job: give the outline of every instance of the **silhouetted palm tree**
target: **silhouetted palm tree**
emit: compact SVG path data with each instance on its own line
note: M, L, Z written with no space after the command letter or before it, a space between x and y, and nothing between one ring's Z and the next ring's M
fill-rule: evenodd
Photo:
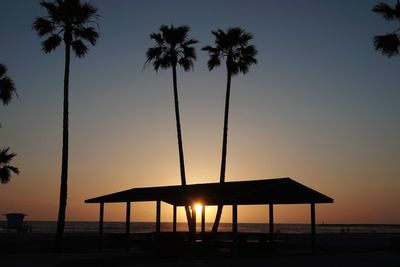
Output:
M208 67L210 71L221 64L221 60L225 60L227 73L227 83L225 105L224 123L223 134L222 154L220 174L220 182L225 183L226 158L227 152L227 142L228 124L229 108L231 84L231 77L241 73L246 74L249 70L250 65L258 63L255 57L257 51L253 45L249 45L249 42L252 38L252 34L246 32L242 29L238 27L227 29L226 32L220 29L212 32L215 38L215 47L209 46L202 48L202 50L207 51L209 55ZM212 231L217 232L218 228L223 206L219 204Z
M4 64L0 64L0 100L4 103L2 104L6 105L11 101L12 97L16 95L16 90L15 85L13 81L10 77L7 76L7 68Z
M15 85L11 78L6 75L7 71L7 67L3 64L0 64L0 98L4 105L7 105L11 100L14 95L16 95L16 90ZM11 161L16 155L15 153L8 153L9 148L0 149L0 182L3 184L10 182L11 173L19 174L19 168L9 165ZM0 126L1 128L1 123Z
M42 43L42 49L45 53L49 53L54 50L64 41L65 47L64 91L63 110L63 136L62 159L61 177L59 210L57 226L56 245L60 248L63 236L65 221L65 214L67 202L68 159L68 149L69 99L69 76L71 47L78 59L83 57L88 53L88 48L85 42L89 42L91 45L95 45L98 37L98 34L93 26L97 21L98 17L96 8L88 3L81 3L80 0L58 0L54 2L41 1L40 5L47 10L47 16L37 18L33 23L33 27L39 36L47 38Z
M2 148L4 149L0 149L0 182L3 184L7 183L10 181L11 173L19 174L19 169L16 167L9 165L11 161L16 155L17 154L12 153L8 153L9 149L9 148Z
M400 37L399 33L400 29L400 24L397 29L385 35L378 35L374 37L374 45L376 50L380 52L387 57L391 57L399 54L400 42ZM400 22L400 1L397 0L397 3L392 7L387 4L382 2L378 4L373 8L373 12L377 13L383 16L386 20L390 21L394 21L396 20Z
M162 25L159 29L159 33L152 33L149 37L155 41L155 46L148 48L146 55L147 59L146 63L152 62L155 71L157 72L160 68L165 69L172 68L173 86L175 110L177 134L181 180L181 184L186 186L186 179L184 157L184 153L182 141L178 94L177 85L177 73L176 69L179 64L185 71L193 70L193 62L196 58L195 48L192 45L198 42L197 40L188 38L189 27L183 26L178 27ZM189 228L192 232L190 210L187 205L185 209Z

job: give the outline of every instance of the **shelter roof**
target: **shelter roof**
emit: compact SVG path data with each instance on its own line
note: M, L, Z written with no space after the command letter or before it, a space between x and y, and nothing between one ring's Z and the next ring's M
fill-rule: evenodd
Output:
M240 205L251 204L297 204L320 203L333 203L333 199L329 197L287 177L288 178L281 178L257 180L240 181L220 183L207 183L199 184L166 186L139 188L134 188L85 200L85 203L106 203L129 202L156 201L163 201L173 205L180 206L191 205L195 203L201 203L207 205L216 205L220 204L227 205L236 204Z

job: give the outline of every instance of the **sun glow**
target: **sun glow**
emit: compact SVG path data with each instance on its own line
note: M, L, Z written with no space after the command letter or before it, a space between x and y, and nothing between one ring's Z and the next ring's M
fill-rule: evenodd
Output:
M196 213L201 213L202 212L202 208L203 208L202 204L198 203L194 205L194 206Z

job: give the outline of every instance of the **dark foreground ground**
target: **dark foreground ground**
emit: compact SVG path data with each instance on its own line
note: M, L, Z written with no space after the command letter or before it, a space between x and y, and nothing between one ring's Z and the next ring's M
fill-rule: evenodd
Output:
M107 235L101 242L96 235L80 234L67 234L63 252L55 252L53 248L54 235L48 234L28 234L2 233L0 237L0 266L4 267L15 266L145 266L257 266L305 266L309 267L316 266L331 267L329 266L400 267L400 234L357 234L353 233L331 234L322 234L318 236L317 247L312 250L308 235L290 234L277 236L278 241L273 246L264 240L240 242L233 247L231 242L209 242L205 244L200 242L189 244L168 236L164 237L157 241L153 240L155 236L132 236L130 241L130 248L126 250L127 239L121 235Z

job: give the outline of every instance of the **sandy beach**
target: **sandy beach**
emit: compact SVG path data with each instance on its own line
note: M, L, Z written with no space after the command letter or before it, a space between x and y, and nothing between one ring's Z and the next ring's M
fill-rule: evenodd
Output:
M59 254L51 253L2 255L2 266L8 267L25 266L128 266L229 266L330 266L353 266L376 267L395 267L400 266L400 257L399 252L389 251L376 251L364 252L320 254L277 255L265 257L239 258L235 257L205 258L168 258L156 257L139 252L120 252L104 252L80 254L81 253L69 253Z
M280 242L274 251L254 246L242 247L235 251L229 249L219 248L213 253L204 253L204 249L197 247L185 248L181 254L178 250L174 253L164 253L157 250L155 245L145 246L134 242L128 250L122 245L115 241L119 238L114 235L106 236L103 242L103 248L99 248L99 241L97 235L79 234L70 234L66 236L65 248L63 252L53 252L53 234L1 234L0 239L2 266L6 267L27 266L357 266L390 267L400 266L400 234L355 234L347 233L345 234L326 234L318 236L318 245L313 251L307 242L307 235L288 234L279 236Z

